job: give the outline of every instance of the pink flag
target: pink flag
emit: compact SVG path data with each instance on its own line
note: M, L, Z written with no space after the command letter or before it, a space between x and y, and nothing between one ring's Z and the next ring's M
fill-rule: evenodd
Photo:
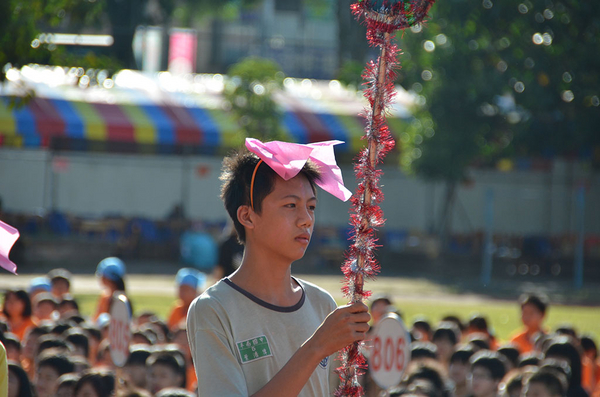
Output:
M5 269L12 273L16 274L17 267L9 258L9 254L12 247L20 235L17 229L1 221L0 222L0 266Z
M251 138L246 138L246 147L252 152L256 154L280 176L285 180L289 180L299 173L309 158L318 166L321 175L320 180L316 180L316 184L326 191L343 201L348 200L352 194L344 185L340 168L337 166L334 153L333 146L344 142L340 141L327 141L308 144L301 144L278 141L272 141L264 143L257 139Z

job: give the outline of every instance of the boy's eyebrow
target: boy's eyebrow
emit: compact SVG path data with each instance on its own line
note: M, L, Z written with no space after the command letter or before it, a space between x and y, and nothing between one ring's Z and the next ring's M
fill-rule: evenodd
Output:
M282 201L284 199L292 198L297 200L301 200L302 199L298 196L293 194L291 194L281 197ZM310 201L312 200L317 201L317 197L315 196L314 196L310 198L306 201Z

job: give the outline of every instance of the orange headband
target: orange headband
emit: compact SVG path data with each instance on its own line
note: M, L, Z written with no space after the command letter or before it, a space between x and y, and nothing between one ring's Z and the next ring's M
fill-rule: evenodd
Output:
M251 206L252 210L254 210L253 199L253 194L255 178L257 171L260 165L263 161L261 158L255 167L255 168L252 175L250 190L250 196Z

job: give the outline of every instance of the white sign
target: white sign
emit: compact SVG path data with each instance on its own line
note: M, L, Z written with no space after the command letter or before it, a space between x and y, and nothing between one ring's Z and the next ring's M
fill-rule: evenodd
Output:
M131 321L130 306L127 297L121 293L115 293L112 298L112 303L110 313L111 318L109 324L108 337L110 344L110 352L113 363L118 367L124 366L129 355L129 346L131 338L131 334L130 325Z
M372 377L379 386L385 389L393 387L399 384L410 360L410 336L401 319L396 314L389 314L375 325L373 335L369 357L369 370Z

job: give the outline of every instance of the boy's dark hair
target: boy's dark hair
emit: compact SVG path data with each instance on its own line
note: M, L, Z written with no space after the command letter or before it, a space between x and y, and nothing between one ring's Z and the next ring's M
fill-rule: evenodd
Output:
M51 284L53 284L57 281L65 281L67 284L69 288L70 286L71 273L67 270L63 268L58 268L50 271L47 275L51 282Z
M19 386L18 391L18 397L33 397L34 395L33 391L32 384L26 372L21 366L20 364L9 360L8 363L8 372L12 372L18 379Z
M539 370L547 370L556 372L561 374L565 378L567 386L571 383L572 375L571 367L568 363L561 359L547 358L542 360L541 359L539 366Z
M542 383L546 387L548 391L550 396L566 396L568 387L566 379L564 375L557 371L546 368L547 369L542 369L532 375L527 381L527 385L534 383Z
M60 302L59 301L58 307L60 308L63 306L70 305L74 306L77 311L79 311L79 306L77 302L73 296L69 294L66 295L65 294Z
M32 335L37 335L40 337L49 334L50 330L49 330L48 326L42 324L42 325L35 326L29 329L26 333L24 337L25 340L29 335L34 334Z
M475 315L470 318L468 323L468 327L474 330L487 333L489 331L488 327L487 320L484 316L480 315Z
M5 302L8 295L13 294L20 300L24 303L24 307L22 315L24 317L30 317L32 314L32 305L31 300L29 295L26 291L22 289L16 290L6 290L4 297ZM3 307L3 313L6 318L10 320L10 314L6 311L6 307Z
M456 345L458 341L460 331L456 325L456 324L449 322L441 322L435 330L432 337L432 341L436 342L435 341L439 339L445 339L451 342L452 345Z
M73 327L73 325L68 323L69 322L61 322L59 323L58 323L52 328L50 332L55 335L62 335L64 332Z
M73 362L69 359L67 355L62 354L58 354L54 352L44 352L40 357L37 367L40 368L44 366L48 366L53 368L60 375L74 371L74 366Z
M411 360L422 358L430 358L435 360L437 357L437 346L431 342L412 342L410 346L411 350Z
M506 392L501 394L500 395L510 396L514 394L521 395L521 391L523 386L523 382L525 377L525 371L520 369L516 369L518 370L509 371L504 378L502 382L505 385L500 385L500 388Z
M383 302L387 305L385 306L392 305L392 301L390 296L381 294L375 295L369 306L371 309L376 303Z
M157 339L155 334L148 330L144 331L137 330L132 333L132 339L133 337L137 338L141 338L140 337L144 339L148 345L153 345L155 344Z
M150 349L145 345L136 344L129 347L130 353L125 365L145 365L148 358L151 354Z
M512 367L517 367L519 362L519 360L520 352L516 346L512 345L505 345L498 348L497 352L501 354L511 363Z
M560 335L565 335L570 336L576 339L577 339L577 333L573 326L568 324L563 324L556 328L555 333L555 334Z
M571 371L570 389L575 389L581 386L582 372L581 357L571 338L567 336L557 336L551 341L544 352L546 358L554 358L565 359L570 363Z
M83 348L85 357L89 357L89 338L87 334L80 328L69 328L63 335L64 339L69 342L75 346Z
M477 332L470 334L467 338L467 342L471 345L477 350L489 350L490 348L490 343L488 335L482 332Z
M418 364L410 366L407 372L406 378L404 382L410 388L411 384L416 382L419 380L423 380L432 385L434 389L432 394L438 397L444 397L449 395L446 380L443 374L443 370L437 361L430 361L426 362L419 362Z
M88 333L89 337L93 338L98 341L101 341L102 337L102 334L99 328L95 326L90 324L86 324L83 326L83 330Z
M0 337L1 341L7 348L11 346L15 348L19 351L21 351L22 347L21 342L18 337L18 336L12 333L5 333Z
M77 382L74 389L74 395L77 395L79 391L83 386L84 384L89 383L99 396L111 396L113 392L114 388L114 375L109 372L93 370L84 371L82 375Z
M33 303L35 307L44 302L49 303L54 307L54 309L58 308L58 303L57 301L51 293L47 292L43 292L36 295L33 300Z
M79 379L80 377L78 374L74 373L67 373L62 375L61 375L57 381L57 388L64 387L62 386L74 387Z
M260 159L257 155L248 151L241 151L232 155L225 157L223 161L222 173L220 177L222 182L221 193L221 198L228 213L233 222L240 243L244 244L246 239L244 228L238 220L237 215L237 211L240 206L251 204L250 195L252 176ZM261 213L262 203L265 197L273 191L277 174L266 164L260 164L256 172L253 189L253 195L254 211L259 214ZM299 174L305 175L311 186L315 192L315 181L318 180L320 175L317 167L311 161L307 161Z
M473 346L468 344L464 344L456 348L450 359L450 363L460 362L463 364L468 364L471 357L475 352Z
M541 361L543 360L544 356L542 353L531 351L520 356L519 359L517 367L522 368L528 366L538 366Z
M465 326L464 324L458 316L452 315L448 315L442 318L442 322L450 322L455 324L461 332L461 333L465 330Z
M504 358L498 353L487 350L482 350L471 357L470 361L472 369L479 366L484 368L488 370L492 379L499 381L503 378L506 373L506 367L504 363Z
M169 387L161 390L156 394L156 397L193 397L196 395L182 388L173 388Z
M186 383L186 365L184 359L179 355L164 351L158 351L150 355L146 361L146 366L150 367L154 365L162 365L166 366L170 368L177 374L182 376L180 387L185 387Z
M534 305L544 316L548 306L548 301L545 296L531 293L527 293L520 295L519 302L522 309L524 305L529 304Z
M591 350L595 353L595 357L596 359L598 355L598 351L597 346L594 340L591 336L587 335L583 335L580 339L581 346L585 353L586 352Z
M38 340L39 341L37 350L36 355L41 355L44 351L44 350L56 348L67 351L72 352L73 348L70 342L65 341L65 340L55 335L51 334L47 334L40 337Z

